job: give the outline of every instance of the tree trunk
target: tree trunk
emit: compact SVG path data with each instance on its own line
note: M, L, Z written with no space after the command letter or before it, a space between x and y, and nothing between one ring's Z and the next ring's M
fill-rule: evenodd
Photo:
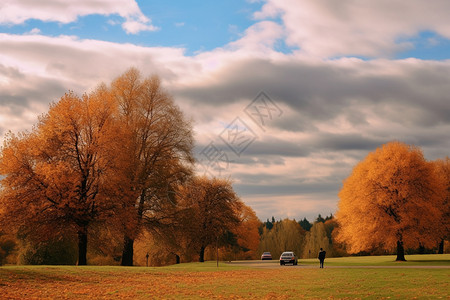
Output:
M202 245L200 250L199 257L199 262L204 262L204 257L205 247L203 246Z
M404 250L403 243L402 241L397 241L397 256L396 261L406 261L405 256Z
M87 260L86 255L87 257L87 229L86 227L79 231L78 232L78 265L87 265Z
M123 248L121 266L133 266L134 250L134 239L130 238L126 233L124 236L124 244ZM143 214L143 206L144 208L146 189L142 189L140 197L139 195L139 203L137 213L137 224L136 233L139 229L141 222Z
M178 254L174 254L176 255L176 264L180 264L180 256Z
M134 239L129 238L126 234L124 237L124 244L122 257L121 266L133 266L133 251Z
M440 240L442 241L439 243L438 251L438 254L444 254L444 240Z

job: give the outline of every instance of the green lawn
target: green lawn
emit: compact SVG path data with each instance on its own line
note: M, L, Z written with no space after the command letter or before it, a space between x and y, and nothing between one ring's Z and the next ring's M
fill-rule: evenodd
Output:
M450 254L434 255L436 254L428 254L424 255L406 255L405 257L407 261L405 262L395 262L396 256L391 255L387 256L372 256L350 257L328 258L325 259L325 265L332 266L421 266L419 265L437 266L441 265L450 266ZM301 264L318 264L318 259L302 259L298 262Z
M306 264L317 264L317 260L300 260L300 267L287 266L279 268L274 264L275 268L247 267L232 265L222 262L216 268L216 262L190 263L158 268L135 267L59 266L0 266L0 299L40 299L44 298L73 299L100 298L131 299L212 299L216 298L239 299L296 299L303 298L322 299L326 298L403 299L423 298L432 299L450 299L450 268L440 268L432 267L439 265L450 266L450 255L407 256L407 263L394 263L394 256L334 258L327 259L325 269L319 269ZM362 266L376 266L376 268L366 268ZM337 268L327 268L327 266L340 266ZM402 268L389 268L392 266L399 266Z

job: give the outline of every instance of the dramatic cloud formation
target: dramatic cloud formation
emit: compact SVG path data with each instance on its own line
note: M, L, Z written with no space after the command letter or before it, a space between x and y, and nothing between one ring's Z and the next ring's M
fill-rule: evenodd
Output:
M30 28L25 35L0 33L0 137L10 130L16 132L32 128L38 116L46 111L50 102L56 101L69 89L81 94L92 89L101 81L108 82L131 66L139 68L146 75L157 73L185 113L194 120L197 144L198 172L219 176L231 176L238 192L246 203L254 208L261 220L269 217L314 218L318 213L327 214L335 212L338 191L354 165L371 151L388 141L397 140L420 146L428 159L441 158L449 154L450 140L450 60L392 59L393 55L402 49L416 47L410 39L426 30L445 39L450 38L450 24L445 15L450 8L447 1L434 1L433 5L415 1L405 6L404 1L359 2L355 1L314 1L268 0L260 11L251 13L256 22L242 33L239 39L225 43L222 47L188 56L184 49L169 47L147 47L136 44L83 39L71 35L44 36L38 28ZM119 14L127 21L122 25L130 33L141 31L141 25L150 23L134 1L79 1L70 5L56 1L45 1L35 5L28 1L0 4L2 23L18 24L30 18L61 22L75 22L78 16L89 14ZM221 170L209 166L203 151L212 145L222 152ZM248 113L254 104L258 104L260 116L266 122L263 127ZM251 139L243 139L240 144L232 143L237 131L252 132ZM260 100L259 95L266 95L269 100Z
M432 3L419 0L406 1L398 0L364 1L345 1L323 0L312 1L306 0L268 0L261 11L254 14L255 18L260 19L281 17L287 33L287 43L292 46L299 47L300 52L311 56L326 57L333 57L347 55L353 55L373 57L389 57L396 52L415 46L407 40L424 31L432 31L446 38L450 38L450 25L448 21L448 11L450 11L450 2L443 0L437 0Z
M142 13L135 1L125 0L79 0L75 1L55 0L28 1L24 0L17 0L11 1L7 0L0 3L0 24L21 24L31 19L41 20L46 22L51 21L63 23L68 23L75 22L78 17L95 14L106 15L111 15L116 14L124 18L125 22L121 25L127 33L135 34L141 31L153 31L159 29L151 24L151 20Z

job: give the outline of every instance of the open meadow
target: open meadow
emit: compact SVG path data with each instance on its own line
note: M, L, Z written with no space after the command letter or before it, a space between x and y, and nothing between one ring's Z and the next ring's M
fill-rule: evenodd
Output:
M204 298L253 299L344 298L363 298L408 299L419 298L450 299L450 254L443 255L421 255L407 256L407 262L394 263L395 256L335 258L326 259L325 268L319 270L317 260L299 260L299 266L279 266L276 260L262 264L254 261L234 263L220 262L218 268L213 261L202 263L189 263L164 267L75 266L0 266L0 299L40 299L45 298L72 299L89 298L100 299L119 298L128 299L193 299Z

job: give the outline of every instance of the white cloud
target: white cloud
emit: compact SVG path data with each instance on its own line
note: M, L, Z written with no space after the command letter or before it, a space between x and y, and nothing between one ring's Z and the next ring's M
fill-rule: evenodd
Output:
M159 28L152 25L146 24L140 21L132 20L128 20L130 21L126 21L122 26L125 31L129 34L136 34L142 31L154 31L159 29Z
M28 33L31 34L40 34L41 32L42 31L38 28L34 28Z
M8 111L7 115L11 115L7 123L0 124L0 137L9 129L16 131L30 129L33 122L37 122L37 116L45 112L48 108L49 103L56 100L69 90L81 94L93 88L102 81L108 82L132 66L145 70L149 70L162 76L167 84L182 75L181 71L191 69L192 61L183 57L183 49L169 48L148 48L136 46L129 44L118 44L92 40L80 40L71 36L49 37L38 35L9 35L0 33L0 46L2 50L0 54L0 112ZM26 122L20 118L14 118L13 114L22 115L27 114ZM34 116L34 120L28 116Z
M340 6L325 0L309 1L269 0L257 16L260 20L246 30L238 40L219 48L190 57L184 54L184 48L148 47L80 39L68 36L48 37L37 34L21 35L0 34L0 137L8 130L18 131L31 128L38 115L46 111L50 102L56 100L70 89L80 94L93 88L101 81L108 82L131 66L138 67L146 75L157 73L187 115L194 118L198 151L217 137L219 133L237 116L245 118L244 109L260 91L266 92L283 110L283 116L274 121L266 132L258 131L258 139L238 157L234 157L229 171L243 200L253 207L262 219L269 217L313 218L319 213L325 215L334 211L341 182L349 173L354 164L379 145L392 140L400 140L422 147L428 159L447 156L450 145L450 107L448 103L450 92L450 61L401 60L379 59L368 61L352 58L330 60L321 58L352 53L379 56L398 49L397 39L399 35L412 35L423 29L431 28L443 36L447 35L440 11L446 5L435 1L436 18L416 16L418 7L405 8L405 16L398 20L391 20L399 1L382 2L386 7L385 15L376 4L340 1ZM129 33L138 32L141 24L150 24L146 18L126 9L121 12L132 21L123 25ZM301 55L287 55L274 50L281 39L300 47ZM268 20L279 15L283 18L283 24Z
M198 73L193 78L189 78L191 84L207 85L218 78L210 74L216 71L223 69L235 64L239 65L242 60L258 58L265 59L275 59L282 60L284 55L278 52L274 49L276 45L283 37L283 30L281 26L275 22L269 21L261 21L249 27L238 40L231 42L224 46L211 51L198 53L193 59L202 67L203 72Z
M274 47L277 41L283 38L283 28L278 24L274 22L270 21L263 21L255 24L248 28L240 39L227 45L227 48L234 50L238 50L242 51L249 52L253 55L257 53L261 53L266 54L269 52L274 52Z
M115 76L131 66L141 67L143 69L150 69L159 74L168 80L178 76L175 72L188 67L184 65L190 61L183 56L183 49L158 47L149 48L137 46L130 44L121 44L92 40L81 40L76 37L70 36L49 37L40 35L9 35L0 33L0 47L2 51L0 55L0 64L20 70L26 73L38 74L45 77L57 78L71 82L76 82L86 87L100 80L110 80L111 76Z
M404 1L400 0L360 1L346 0L342 1L328 0L267 0L261 11L254 14L255 19L261 19L281 17L287 33L287 43L292 46L300 48L300 53L310 56L325 57L330 57L351 55L375 57L389 57L395 52L407 49L414 46L406 39L413 37L422 31L431 30L446 38L450 38L450 23L448 19L448 11L450 11L450 2L446 0L438 0L431 2L419 0Z
M12 24L14 25L21 24L31 19L35 19L47 22L59 22L64 24L74 22L80 17L94 14L107 15L105 16L116 14L126 19L122 26L127 33L135 34L141 31L154 31L159 29L151 24L151 20L143 14L135 0L80 0L76 1L56 0L48 0L36 1L20 0L8 1L0 3L0 24Z

